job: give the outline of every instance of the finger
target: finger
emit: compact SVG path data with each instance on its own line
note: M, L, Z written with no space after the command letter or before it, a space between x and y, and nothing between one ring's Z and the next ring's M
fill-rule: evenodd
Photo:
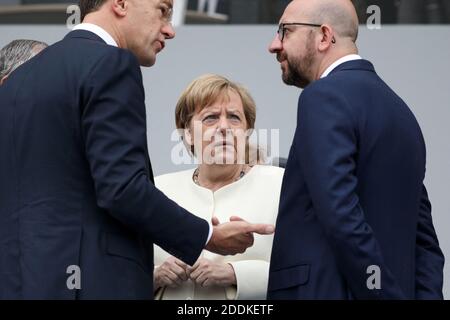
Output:
M185 270L186 269L184 269L175 263L173 263L170 267L170 269L169 270L176 274L178 278L182 281L183 281L187 280L187 276Z
M187 267L186 269L186 273L188 280L191 276L191 274L193 270L191 267Z
M236 250L236 253L243 253L247 250L246 249L254 245L254 238L252 233L251 233L243 235L240 239L239 237L239 244Z
M215 216L213 216L211 222L212 220L212 225L215 226L219 225L220 223L219 219Z
M245 221L245 220L237 216L231 216L229 220L232 221Z
M202 270L196 269L195 271L190 274L190 279L194 280L195 282L196 280L200 275L202 272Z
M192 267L188 267L189 271L189 273L191 273L196 270L199 266L203 264L204 260L204 258L199 258Z
M159 282L161 287L167 286L169 281L168 280L164 275L159 275Z
M196 280L204 271L205 270L201 267L199 267L190 274L190 278L193 280Z
M177 275L184 281L186 281L189 277L188 272L188 268L189 266L183 262L179 260L174 262L177 264L175 265L180 268L178 271Z
M174 262L179 266L184 269L185 269L189 266L187 264L182 261L178 259L175 259Z
M236 236L236 241L241 244L248 244L253 242L254 238L254 236L252 232L247 232L249 233L242 233Z
M203 286L203 282L208 279L207 273L206 272L202 272L196 279L195 281L197 285Z
M165 269L164 272L164 276L165 276L170 280L173 282L177 283L181 283L181 279L173 272L170 270Z
M247 233L250 232L257 233L262 235L266 235L273 234L275 230L275 228L273 225L265 224L248 224L248 225L245 229Z
M167 287L174 288L180 287L178 286L181 285L176 282L169 280L168 285L167 283Z
M176 282L173 281L168 277L164 275L164 276L161 277L162 281L162 285L165 286L173 288L177 286Z
M170 270L176 273L179 273L181 269L182 270L185 270L174 261L172 263L168 264L167 263L166 269Z
M188 266L186 270L186 273L189 278L191 278L192 273L199 268L200 264L197 262L191 267Z

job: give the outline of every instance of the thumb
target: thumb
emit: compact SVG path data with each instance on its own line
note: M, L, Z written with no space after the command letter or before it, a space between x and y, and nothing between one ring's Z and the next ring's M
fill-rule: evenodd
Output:
M274 233L275 229L276 228L272 225L268 224L249 224L246 231L248 232L252 232L263 235L269 235Z
M237 216L231 216L229 220L232 221L245 221L245 220Z
M212 221L212 225L215 226L219 225L220 223L219 219L215 216L213 216L211 220Z

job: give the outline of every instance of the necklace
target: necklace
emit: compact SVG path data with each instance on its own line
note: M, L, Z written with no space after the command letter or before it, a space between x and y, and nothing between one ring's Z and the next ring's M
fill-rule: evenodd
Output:
M195 184L200 185L198 175L199 177L199 168L197 167L194 172L192 178ZM253 167L251 166L245 166L240 172L239 176L234 180L237 181L241 179L246 173L249 170L247 169Z

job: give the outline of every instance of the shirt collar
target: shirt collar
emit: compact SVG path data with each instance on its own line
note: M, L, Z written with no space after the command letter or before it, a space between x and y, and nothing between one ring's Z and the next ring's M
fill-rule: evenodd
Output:
M77 25L72 29L75 30L82 30L89 31L97 35L98 36L109 45L112 46L118 47L117 43L109 33L99 26L91 23L82 23Z
M329 75L329 73L335 69L339 65L349 61L358 60L362 59L359 55L355 54L351 54L340 58L330 65L323 73L320 78L323 78Z

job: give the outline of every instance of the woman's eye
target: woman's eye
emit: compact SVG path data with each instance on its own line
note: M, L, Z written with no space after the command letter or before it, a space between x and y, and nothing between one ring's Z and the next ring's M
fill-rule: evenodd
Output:
M205 122L209 123L214 121L218 118L214 115L209 115L205 117L204 116L203 122Z
M237 115L230 115L230 118L235 121L240 121L240 117Z

